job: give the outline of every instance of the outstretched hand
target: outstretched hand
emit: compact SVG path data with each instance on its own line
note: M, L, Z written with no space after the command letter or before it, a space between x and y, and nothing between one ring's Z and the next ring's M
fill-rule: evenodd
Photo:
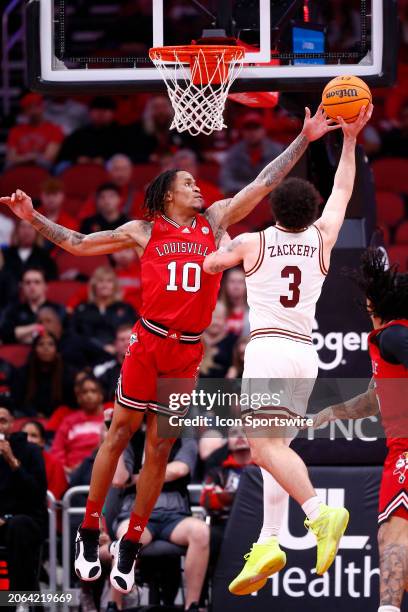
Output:
M359 114L357 118L354 122L350 123L346 123L342 117L338 115L337 119L344 133L344 137L355 140L357 136L369 121L372 115L374 107L371 103L367 106L362 106L360 110Z
M21 219L29 220L31 216L34 209L31 198L21 190L17 189L11 196L0 197L0 204L3 204L9 207L14 214Z
M332 119L327 116L323 109L323 105L320 104L314 116L311 116L311 111L307 106L305 109L305 118L302 133L310 142L318 139L328 133L341 127L341 126Z

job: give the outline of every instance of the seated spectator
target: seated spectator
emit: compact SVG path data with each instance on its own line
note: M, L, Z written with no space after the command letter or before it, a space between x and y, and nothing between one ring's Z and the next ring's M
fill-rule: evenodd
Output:
M78 402L77 400L82 382L87 378L92 377L92 372L90 368L85 368L80 370L74 375L73 384L73 393L75 398L71 405L62 405L58 407L47 421L45 427L48 432L55 432L60 426L65 417L69 416L75 413L78 408Z
M188 499L187 485L191 476L194 472L197 458L197 442L192 439L177 440L170 453L165 475L163 487L140 541L145 546L155 540L166 540L180 546L187 546L187 550L184 568L184 575L186 587L185 604L185 610L198 610L198 603L207 569L209 550L209 528L204 522L191 516ZM129 444L119 461L113 482L113 486L120 487L128 486L129 482L135 482L137 491L139 461L135 454L133 445ZM124 497L120 511L114 522L114 527L118 539L127 532L135 496L131 494Z
M29 268L22 274L21 289L21 298L10 304L4 311L1 320L0 331L1 338L4 343L21 343L30 344L33 340L40 332L43 328L37 322L37 316L39 309L43 306L50 306L63 317L65 312L64 308L58 304L51 302L47 300L47 286L43 270L36 268Z
M217 201L225 199L225 197L218 187L214 184L199 177L199 169L196 152L186 149L180 149L171 159L171 167L174 169L183 170L190 173L194 177L199 188L204 201L204 208L206 208Z
M235 378L241 378L243 374L244 366L244 360L245 350L250 338L249 336L241 336L237 341L234 347L232 360L232 364L228 370L226 377L230 379Z
M9 217L5 215L0 213L0 247L10 246L15 228L15 224L14 220Z
M119 190L121 198L121 212L128 217L132 219L144 219L144 214L142 208L144 194L133 184L133 166L131 160L127 155L121 154L116 154L107 162L106 167L108 171L110 182L115 185ZM81 219L94 215L96 212L96 201L95 196L90 196L81 209L79 215Z
M225 528L239 483L240 476L245 466L251 464L251 454L249 445L243 429L239 427L228 430L228 456L217 466L209 470L205 476L204 487L199 503L206 508L211 517L211 561L216 562L221 545Z
M230 148L221 169L220 180L221 186L225 194L235 194L255 179L261 170L281 153L283 149L281 145L269 139L266 135L263 117L258 113L251 111L242 118L240 134L240 140Z
M221 302L217 302L216 306L213 312L212 320L209 326L203 334L204 356L200 368L200 378L223 378L226 374L232 362L232 354L237 335L227 331L227 327L226 306Z
M36 93L28 93L20 100L20 105L22 112L21 123L10 129L7 141L6 154L6 166L12 166L20 164L29 164L31 163L49 167L53 165L57 157L64 136L60 127L53 123L44 120L44 104L42 96Z
M121 325L127 323L131 325L135 323L137 316L133 308L121 300L121 294L117 278L113 270L107 267L98 267L89 281L89 297L88 302L79 304L72 315L72 329L77 333L91 339L92 343L110 354L115 354L115 349L113 345L117 328Z
M408 158L408 101L402 107L399 112L398 125L382 135L382 140L381 155L385 156L400 157Z
M56 500L60 500L68 487L68 484L63 466L61 462L45 449L45 434L46 432L44 426L39 421L29 421L24 424L21 431L27 434L27 439L29 443L36 444L41 448L46 470L47 482L47 488L54 496Z
M129 221L129 218L121 212L121 197L119 189L114 183L105 183L98 187L96 194L96 214L83 220L81 224L80 231L85 234L89 234L93 232L102 231L113 230Z
M12 408L14 407L14 399L13 397L16 384L16 371L13 365L6 360L0 357L0 402L9 407Z
M140 310L142 302L141 271L140 260L134 248L129 248L110 254L110 260L111 264L119 281L119 285L123 292L123 300L133 306L136 311Z
M65 196L63 183L58 179L54 178L50 178L41 185L41 204L39 208L39 211L50 220L61 225L73 230L78 230L79 225L77 220L73 218L64 211L64 200ZM54 244L50 242L46 241L46 245L49 249L54 248Z
M124 151L129 155L134 163L145 163L150 162L159 163L165 157L174 153L182 144L182 137L174 130L169 130L174 113L170 102L167 96L154 96L147 101L143 114L141 122L136 123L132 126L128 126L124 127L123 141L125 145Z
M222 285L221 300L226 307L227 315L227 331L239 336L244 332L244 326L249 332L248 315L248 307L246 295L245 273L242 267L238 267L227 270L224 275L222 281Z
M4 269L4 256L0 248L0 322L1 320L1 315L3 311L10 303L15 302L18 298L18 293L19 285L18 281L13 274L8 271Z
M31 224L24 220L18 220L15 229L12 239L12 245L2 249L4 260L4 269L6 270L17 279L21 279L23 271L28 268L35 267L43 270L47 280L53 280L57 278L57 266L47 250L42 245L42 238L36 231Z
M114 345L115 351L113 359L95 366L94 370L94 374L101 384L105 393L105 401L114 401L115 397L115 393L120 372L125 355L128 348L132 330L131 326L125 324L118 327L116 334Z
M121 140L118 126L115 120L115 115L116 105L114 99L107 97L95 97L90 104L89 117L89 124L76 130L65 139L58 158L60 162L67 162L71 164L78 163L96 163L103 164L113 155L121 151Z
M87 377L80 383L77 398L79 409L74 413L65 417L57 431L50 451L56 458L61 460L68 478L75 468L98 447L102 430L104 426L103 405L103 391L98 381L91 377Z
M80 369L97 364L106 357L105 353L95 346L89 338L80 335L76 333L71 329L66 329L63 324L61 313L57 312L54 307L45 305L40 307L37 318L38 324L42 325L45 330L50 333L57 339L58 345L58 350L62 357L64 363L76 369Z
M25 415L40 418L48 418L58 406L64 403L72 404L72 393L73 369L63 363L62 357L58 351L57 340L51 333L43 331L34 339L27 363L17 371L17 384L15 392L15 400L18 411Z
M27 441L27 436L21 432L12 433L13 418L8 408L0 407L0 433L2 434L0 442L0 545L6 547L9 579L9 589L13 591L39 591L40 548L46 536L47 518L46 493L47 489L46 474L43 457L39 447Z

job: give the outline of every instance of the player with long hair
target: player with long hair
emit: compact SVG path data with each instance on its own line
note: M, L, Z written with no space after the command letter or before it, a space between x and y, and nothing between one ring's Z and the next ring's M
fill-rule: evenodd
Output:
M380 412L386 436L388 451L384 465L379 496L378 539L380 562L380 603L379 612L399 612L404 591L408 589L408 415L405 405L408 389L408 273L399 273L396 265L389 267L383 250L368 249L363 255L359 272L352 275L366 296L368 312L374 328L368 339L368 346L373 368L373 378L367 391L343 403L325 408L314 417L314 427L320 427L328 422L338 419L358 419L374 415Z
M209 325L218 294L220 275L213 276L203 271L204 257L216 249L229 226L247 216L260 201L275 189L300 158L310 142L337 128L320 108L312 118L308 108L302 132L282 154L263 169L256 179L232 198L215 202L202 215L203 200L193 176L189 172L174 170L163 172L147 187L145 207L149 221L133 220L114 230L83 235L52 222L35 210L30 197L19 189L9 197L0 198L17 216L28 221L46 238L74 255L93 255L108 254L127 248L134 248L140 257L143 294L141 318L135 326L119 379L112 424L95 460L84 520L78 531L75 565L77 575L84 580L96 580L101 572L98 550L99 525L102 508L120 456L133 434L147 417L145 460L138 483L138 491L128 530L114 548L114 560L111 576L112 586L125 594L133 587L135 559L141 547L140 538L162 487L169 453L174 440L160 437L157 428L158 415L174 414L168 407L166 399L158 395L158 384L163 378L190 380L193 387L202 355L201 333ZM195 602L186 601L187 607Z

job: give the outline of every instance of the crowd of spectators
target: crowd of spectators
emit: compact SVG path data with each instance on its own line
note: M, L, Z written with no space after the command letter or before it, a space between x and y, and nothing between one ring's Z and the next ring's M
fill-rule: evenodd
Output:
M0 521L0 545L19 546L22 538L29 538L32 551L20 568L21 558L9 557L11 590L36 590L39 578L31 569L36 566L46 531L45 492L49 489L59 500L70 486L89 484L94 457L105 432L106 412L112 407L118 375L141 304L140 263L134 250L128 249L97 260L90 273L79 273L68 281L64 261L56 247L38 235L29 223L11 218L5 210L0 213L0 401L0 516L14 517ZM53 99L30 93L21 98L20 111L8 135L4 173L20 168L22 181L26 168L45 168L41 181L24 187L32 195L37 209L54 222L85 233L112 229L132 219L143 217L144 190L150 179L163 169L178 168L192 173L203 195L205 206L234 193L250 182L265 164L276 157L300 126L300 120L280 107L258 112L231 105L227 110L230 128L222 141L195 139L168 130L173 112L166 96L144 96L144 107L129 110L130 121L122 122L121 111L129 103L126 97L98 97L91 99ZM187 601L199 601L208 566L212 572L241 472L251 459L244 432L232 430L227 441L221 432L177 442L170 456L164 487L145 533L144 544L160 539L186 548L185 576ZM203 333L204 356L200 369L200 378L240 378L243 370L243 359L249 331L244 272L235 268L224 274L220 295L209 327ZM375 93L377 117L362 135L361 144L373 164L396 157L407 160L408 97L392 105L381 91ZM131 510L143 457L144 433L137 433L121 459L114 481L119 506L102 543L123 533ZM191 516L186 485L190 482L205 482L200 502L211 517L211 527ZM388 226L378 208L378 222L384 229L386 240L394 241L405 218L408 189L393 195L402 201L400 216ZM167 569L155 567L155 578L161 583L162 601L171 603L177 566L170 582ZM83 611L96 611L95 595L84 590ZM244 229L258 229L265 220L253 216ZM26 352L18 361L12 357L15 346ZM10 491L15 497L14 507L7 507ZM334 44L340 33L332 30L330 34ZM113 593L111 597L119 608L122 602ZM66 178L76 169L77 180ZM23 580L23 570L31 580Z

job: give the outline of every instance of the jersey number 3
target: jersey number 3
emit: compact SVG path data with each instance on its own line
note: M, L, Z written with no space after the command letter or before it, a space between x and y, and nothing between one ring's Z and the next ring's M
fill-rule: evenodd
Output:
M182 276L182 282L181 286L184 291L193 293L199 291L201 284L201 267L196 263L189 262L183 265ZM167 267L169 271L169 282L166 287L166 291L178 291L179 287L176 283L176 274L177 262L172 260Z
M284 308L291 308L295 307L298 303L300 298L300 291L299 287L301 283L302 278L302 274L300 269L296 266L286 266L281 272L281 278L287 278L291 279L288 289L292 292L292 297L284 296L280 296L280 302Z

